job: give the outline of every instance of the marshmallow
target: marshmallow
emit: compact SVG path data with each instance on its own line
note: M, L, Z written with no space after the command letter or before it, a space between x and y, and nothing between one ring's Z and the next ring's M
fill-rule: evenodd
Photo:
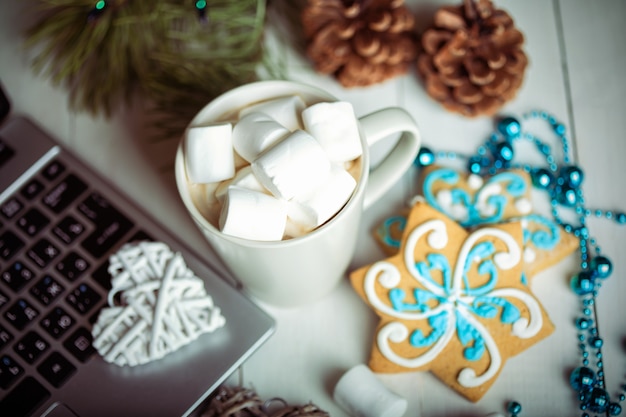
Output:
M405 413L408 404L406 399L400 397L389 391L369 369L367 366L361 364L354 367L344 374L335 387L334 392L334 398L337 403L353 417L401 417Z
M299 115L305 107L304 101L298 96L288 96L260 102L243 108L239 113L239 119L252 112L260 112L265 114L275 120L290 131L294 131L302 128Z
M235 174L234 157L234 153L232 145L232 126L229 122L205 126L191 127L187 130L185 139L186 169L189 181L193 183L207 183L221 181L230 178Z
M362 154L362 149L359 132L358 124L351 104L347 102L336 102L328 103L324 102L315 104L307 108L303 111L301 116L305 130L318 140L327 153L332 162L343 162L355 159Z
M264 193L269 193L257 179L252 171L251 166L247 165L237 171L234 177L230 180L223 181L215 188L215 197L220 201L222 201L227 192L229 186L236 186L247 189Z
M252 240L265 241L281 240L284 233L287 215L285 206L283 202L267 194L231 185L227 190L219 220L219 227L222 232L229 235Z
M298 195L288 202L287 210L288 214L288 226L286 231L290 236L295 237L310 231L321 225L327 221L339 211L349 199L356 186L356 180L346 171L338 167L333 167L326 181L313 191L304 195Z
M258 112L251 112L242 117L233 127L232 138L233 147L238 154L247 161L251 162L257 158L263 151L270 147L281 139L289 135L290 131L266 114Z
M262 154L252 164L252 169L259 182L275 196L281 199L288 200L299 194L310 192L326 181L331 169L331 164L326 154L318 142L309 134L301 130L297 130L280 142Z

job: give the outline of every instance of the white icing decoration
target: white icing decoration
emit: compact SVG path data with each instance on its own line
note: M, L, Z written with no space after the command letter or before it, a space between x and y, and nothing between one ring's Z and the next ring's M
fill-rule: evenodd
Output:
M477 196L477 200L475 206L479 213L484 217L493 216L496 212L496 208L493 204L489 204L488 200L493 196L502 194L503 190L501 184L497 183L491 183L483 187Z
M367 298L374 308L384 313L401 319L414 320L418 320L427 318L440 312L444 308L437 308L426 313L406 312L398 312L378 298L376 291L376 280L388 289L393 287L388 285L395 280L394 286L400 283L401 276L399 271L392 263L381 261L376 263L369 268L365 276L364 287L365 293Z
M92 331L94 340L93 345L106 361L122 366L127 365L132 366L146 363L159 358L191 342L204 333L212 332L226 323L219 308L215 306L211 297L206 293L203 281L188 269L180 253L173 253L166 244L159 242L141 242L137 244L127 244L110 257L109 272L112 276L112 287L108 296L109 306L102 309Z
M520 214L529 214L532 210L532 204L530 200L526 198L517 198L514 203L515 207Z
M536 259L536 253L532 248L528 247L527 246L524 250L524 252L523 259L525 263L531 263L535 261Z
M470 188L474 190L478 190L483 185L484 181L482 177L476 174L470 174L467 178L467 183Z
M511 334L520 338L529 338L537 334L543 326L542 314L539 304L531 295L517 288L497 288L476 297L464 291L464 270L470 252L479 241L487 237L495 237L506 245L506 249L492 255L493 261L500 270L506 270L512 268L520 262L522 254L520 246L510 234L500 229L492 228L479 229L466 238L457 257L453 274L451 288L444 288L422 276L415 265L414 252L418 243L424 236L428 245L434 249L442 249L448 244L448 236L446 226L442 220L430 220L418 226L410 233L404 246L403 259L405 267L417 282L441 301L435 308L417 311L396 310L378 297L376 290L376 280L387 289L400 284L401 279L400 272L393 264L384 261L375 263L366 273L364 283L366 297L373 307L386 315L403 320L423 320L439 314L446 314L446 324L442 334L431 347L416 357L411 358L401 357L394 352L391 343L402 343L411 336L405 323L391 321L380 329L376 338L378 347L382 355L393 363L408 368L416 368L426 364L435 359L443 350L454 334L457 325L456 314L460 314L479 334L490 357L489 368L481 375L476 375L475 369L465 368L459 374L456 379L463 387L477 387L494 377L502 365L502 359L495 341L484 325L474 317L470 307L478 297L515 298L522 302L527 308L529 317L520 317L513 323Z
M458 255L455 267L453 281L453 294L457 295L461 295L461 286L463 283L463 269L469 253L474 246L476 242L485 237L490 236L496 237L503 241L507 246L508 252L499 252L494 255L494 261L500 269L509 269L513 267L520 261L521 255L521 249L513 237L509 234L499 229L491 228L483 228L477 230L473 233L465 240L461 249Z
M405 358L396 354L390 346L388 342L401 343L409 337L409 332L405 325L399 322L391 322L384 326L379 332L377 336L377 345L381 352L386 358L399 365L409 368L416 368L426 364L434 360L448 343L454 334L455 330L455 325L454 320L448 320L445 332L439 339L434 346L421 355L414 358ZM453 314L450 308L449 313Z
M447 189L443 189L437 193L435 197L437 204L441 207L442 211L446 213L455 220L459 221L468 218L468 208L463 204L453 204L453 202L451 190Z
M404 262L406 267L409 272L417 281L431 292L439 296L445 296L442 290L421 276L415 266L414 257L414 250L421 237L428 233L427 243L434 249L442 249L447 245L448 239L447 231L445 223L441 220L431 220L420 225L410 232L404 250Z

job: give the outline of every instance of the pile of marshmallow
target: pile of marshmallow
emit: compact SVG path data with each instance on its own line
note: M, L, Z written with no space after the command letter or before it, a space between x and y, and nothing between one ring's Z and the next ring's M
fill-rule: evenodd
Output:
M347 102L322 102L308 106L296 95L277 98L256 103L240 110L237 121L190 127L186 133L184 147L187 178L193 184L216 184L215 196L220 205L219 228L225 234L252 240L273 241L297 237L312 231L333 217L346 203L356 187L356 180L347 170L362 153L358 124L352 105Z

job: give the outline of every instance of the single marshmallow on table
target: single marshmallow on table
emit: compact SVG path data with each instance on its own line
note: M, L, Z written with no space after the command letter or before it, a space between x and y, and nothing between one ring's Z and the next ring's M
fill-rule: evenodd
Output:
M358 158L362 153L362 148L357 120L355 116L353 108L351 104L347 102L325 102L315 104L305 109L301 115L305 130L318 140L327 153L332 162L345 162Z
M239 119L252 112L260 112L267 115L289 130L294 131L303 128L300 119L300 114L306 105L300 97L294 95L263 101L243 108L239 113Z
M218 201L222 201L227 192L228 188L231 186L235 186L268 194L269 192L257 179L254 174L250 165L247 165L237 171L232 179L223 181L215 188L214 195Z
M280 199L289 200L297 195L310 192L325 182L331 171L331 163L318 141L305 131L297 130L259 156L251 165L254 173L259 182L275 196Z
M388 390L368 367L361 364L352 368L343 375L335 387L333 396L336 402L353 417L400 417L404 415L408 404L406 399L402 398Z
M334 165L326 181L317 188L311 192L303 195L297 195L287 203L288 216L286 233L292 237L296 237L306 233L314 229L327 221L341 209L351 196L356 186L356 180L345 170Z
M185 138L185 151L186 169L189 180L193 183L207 183L220 181L231 178L235 173L234 153L232 143L232 127L231 123L221 123L205 126L190 127L187 131Z
M253 161L265 150L291 133L288 129L266 114L259 112L251 112L244 115L235 125L232 132L232 143L235 150L242 158L249 162Z
M284 202L264 193L235 186L230 186L225 196L219 220L219 227L224 234L252 240L267 241L281 240L285 229L287 214Z

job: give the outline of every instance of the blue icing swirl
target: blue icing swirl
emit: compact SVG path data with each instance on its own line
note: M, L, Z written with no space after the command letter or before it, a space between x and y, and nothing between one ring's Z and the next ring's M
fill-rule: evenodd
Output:
M524 227L523 232L524 246L527 246L529 242L539 249L546 250L552 250L560 241L560 233L559 226L551 220L539 215L533 214L523 217L527 222L536 224L543 228L532 232L529 227Z
M456 311L456 328L458 337L460 341L465 348L463 351L464 357L468 360L475 361L480 359L485 351L485 343L483 338L477 330L467 320L463 315Z
M451 285L451 269L447 259L444 255L432 253L426 256L426 262L417 262L415 265L418 272L423 278L445 290L449 290ZM443 283L440 283L434 280L431 274L432 270L441 271L443 279Z
M505 299L498 297L480 297L475 299L470 309L477 315L481 317L490 319L496 317L499 310L501 310L500 321L505 324L511 324L518 320L521 316L519 309L514 305Z
M413 346L418 348L431 346L440 339L445 332L448 321L448 315L444 312L428 317L428 323L431 328L431 332L426 337L420 329L416 329L411 335L408 342Z
M394 248L400 248L400 240L394 239L391 234L391 228L397 224L398 230L403 231L406 226L407 218L404 216L399 215L388 218L383 222L382 229L381 237L384 243L388 246Z
M476 296L484 294L492 290L498 282L498 269L490 258L491 255L495 252L495 248L492 242L487 241L479 243L471 249L466 259L463 271L463 280L465 287L465 294L472 296ZM488 274L490 278L487 283L481 286L472 288L469 283L468 273L469 273L473 262L477 260L481 261L478 267L478 273L482 275Z

